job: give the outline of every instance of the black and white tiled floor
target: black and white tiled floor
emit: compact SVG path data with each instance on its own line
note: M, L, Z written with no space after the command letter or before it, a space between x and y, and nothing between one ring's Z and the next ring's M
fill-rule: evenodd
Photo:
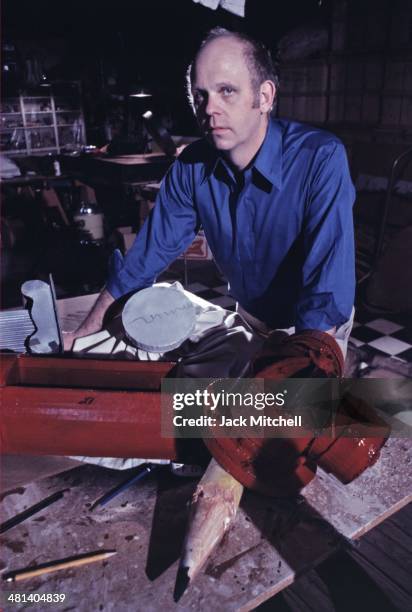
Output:
M379 315L372 314L359 307L356 312L354 324L350 340L353 345L365 349L371 359L375 355L395 357L404 361L412 363L412 316L396 315L391 315L387 318ZM189 283L186 288L190 291L211 302L229 310L235 310L235 301L227 292L227 288L221 279L214 280L213 276L204 282L197 282Z
M235 301L227 292L227 285L223 284L216 286L209 287L199 282L198 282L187 285L186 289L205 299L228 310L235 310Z
M389 319L381 316L371 315L365 319L364 313L360 320L355 316L355 321L351 336L351 342L357 347L367 348L368 352L372 356L374 354L395 357L407 362L412 362L412 317L400 317L391 314Z

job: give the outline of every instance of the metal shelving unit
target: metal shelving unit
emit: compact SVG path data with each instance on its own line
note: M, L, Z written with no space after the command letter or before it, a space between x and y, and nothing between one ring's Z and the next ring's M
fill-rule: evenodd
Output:
M51 90L44 95L35 95L31 96L23 95L14 98L4 99L1 104L0 123L1 151L10 156L15 156L52 153L59 153L65 150L75 150L85 144L85 130L84 119L80 101L80 90L78 85L74 94L68 97L57 95Z

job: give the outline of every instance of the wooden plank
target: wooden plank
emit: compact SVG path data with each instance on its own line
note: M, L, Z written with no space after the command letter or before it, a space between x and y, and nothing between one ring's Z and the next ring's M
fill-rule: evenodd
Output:
M167 474L126 492L108 506L89 514L88 508L94 500L125 476L90 465L27 487L24 494L7 496L3 503L5 519L63 486L71 486L72 493L48 511L42 523L32 519L8 532L3 548L2 565L7 570L27 565L35 559L39 563L103 546L118 549L118 554L104 567L89 567L79 572L74 570L27 582L20 586L26 592L67 592L77 610L88 612L91 601L96 610L101 605L116 605L117 610L142 609L154 612L164 608L174 610L251 610L327 558L342 542L339 532L348 537L357 537L381 521L409 498L411 477L406 468L411 451L411 443L406 440L391 440L383 451L379 462L351 485L344 486L322 473L306 489L300 498L288 500L270 500L246 491L234 526L206 565L204 573L197 578L177 604L173 603L172 594L186 523L187 504L196 483L174 479Z
M244 506L240 511L235 525L207 565L204 574L199 576L177 605L172 602L173 588L186 522L187 503L194 489L194 482L160 477L158 487L154 479L121 495L109 505L92 513L87 510L91 503L125 475L89 466L73 470L65 475L29 485L22 494L10 495L3 500L3 513L6 518L65 486L70 488L69 494L39 517L31 519L9 531L2 539L1 567L6 570L22 567L104 547L117 549L118 553L106 566L85 567L80 571L74 569L11 586L13 590L29 593L64 592L68 597L67 603L80 611L89 612L91 603L96 610L100 605L115 606L117 610L142 609L155 612L160 609L193 610L223 609L228 610L249 609L269 596L275 587L279 589L291 582L298 567L291 568L290 563L306 567L312 563L313 557L324 558L335 548L338 539L329 533L324 536L324 525L312 521L309 514L300 514L300 505L289 501L277 506L258 496L246 494ZM300 554L293 553L293 561L287 562L290 546L295 551L298 542L301 548Z
M259 612L269 612L280 609L283 601L288 605L287 612L329 612L335 609L337 603L344 609L357 609L360 600L367 609L377 609L372 606L373 602L380 598L380 609L410 610L412 598L412 586L410 578L412 574L412 547L409 541L411 536L395 526L399 516L408 527L412 520L412 503L395 515L362 537L356 546L346 550L346 554L341 552L331 560L325 561L320 568L313 570L302 576L280 594L283 598L279 599L279 594L259 608ZM347 574L352 559L352 579ZM361 572L365 572L372 582L363 578ZM342 588L346 597L343 602ZM348 580L352 588L347 589ZM353 580L357 572L358 578ZM406 539L405 547L404 535Z
M412 598L412 584L410 578L412 574L411 536L410 529L412 518L412 504L409 504L394 516L367 534L360 540L358 546L348 551L350 555L380 587L391 600L398 610L410 610ZM402 522L406 526L407 532L396 527L398 522Z
M314 569L301 577L286 591L283 592L283 596L286 602L290 607L291 611L308 612L330 612L335 609L328 591L328 588L318 575Z
M358 561L362 558L363 562L367 562L374 571L373 573L382 573L388 580L391 575L391 582L399 588L410 582L410 567L408 572L408 567L401 563L401 557L397 560L389 556L388 552L379 547L369 539L362 543L362 554L356 548L351 552L351 556ZM404 562L407 563L408 558L410 563L410 555L404 555ZM377 562L377 558L380 561L378 570ZM411 591L408 596L412 596ZM371 557L374 561L370 560Z
M319 470L317 478L305 488L304 495L307 502L317 509L324 519L334 526L337 531L347 538L358 538L378 524L396 512L412 500L412 442L408 439L394 439L389 440L383 448L379 459L377 463L348 485L343 485L334 478Z
M4 454L1 457L0 490L0 502L4 493L14 490L20 487L20 492L23 492L21 486L42 478L46 478L81 465L81 463L68 457L48 456L10 455Z

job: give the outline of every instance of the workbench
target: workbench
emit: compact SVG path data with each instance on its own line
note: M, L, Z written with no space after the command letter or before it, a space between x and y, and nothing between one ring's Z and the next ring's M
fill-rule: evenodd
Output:
M80 612L103 609L156 611L161 610L250 610L289 585L298 577L312 569L340 547L350 546L347 539L357 539L412 500L412 445L410 441L393 439L386 444L377 463L351 484L345 486L321 471L296 499L273 500L245 492L234 524L200 575L176 605L172 597L177 568L187 517L187 504L195 487L195 481L172 476L165 467L160 467L143 483L122 493L106 506L90 512L89 508L95 500L125 478L125 473L94 466L81 466L63 474L24 486L16 486L2 497L3 517L7 518L61 489L69 488L63 499L2 535L1 568L6 571L82 553L105 549L116 549L118 554L106 561L53 573L4 587L4 592L47 593L66 593L65 608L73 608Z
M316 477L297 498L269 499L250 492L245 492L234 524L203 570L177 604L173 602L173 590L187 519L187 504L196 486L196 481L173 476L166 466L159 467L146 480L122 493L107 505L90 512L89 508L101 495L125 479L125 472L89 465L79 465L60 458L57 470L76 466L69 471L27 484L16 483L2 497L2 521L57 491L68 488L63 498L37 515L12 528L1 537L2 546L1 569L7 571L96 550L115 549L117 554L106 561L53 573L11 585L5 585L4 593L66 593L65 608L84 612L102 609L121 611L196 610L250 610L293 583L296 578L311 570L339 548L351 547L353 542L395 513L412 500L412 440L405 439L388 439L377 463L350 484L344 485L318 468ZM93 302L95 295L60 301L59 310L65 329L73 328Z
M99 155L64 156L60 158L64 171L74 174L83 180L87 183L98 184L105 184L110 185L133 181L145 182L146 181L157 180L163 177L173 160L165 155L160 153L150 153L148 154L122 155L117 156Z
M160 181L166 173L173 160L162 153L150 153L148 154L122 155L116 156L87 154L76 156L61 156L60 160L63 171L71 174L93 188L96 194L97 200L104 212L106 221L111 229L121 226L131 225L138 228L140 223L139 210L140 195L139 187L149 181Z

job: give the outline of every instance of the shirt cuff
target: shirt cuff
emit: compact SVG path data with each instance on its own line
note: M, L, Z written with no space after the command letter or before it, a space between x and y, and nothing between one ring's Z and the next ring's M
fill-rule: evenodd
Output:
M117 299L128 293L129 289L123 285L120 276L122 269L123 269L124 259L119 249L116 249L112 254L109 260L108 265L108 276L106 284L106 288L113 297Z
M335 327L337 329L347 321L350 317L352 305L348 307L348 315L344 314L337 308L335 300L332 293L321 293L309 296L300 300L297 306L295 327L297 332L310 329L322 331L327 331Z

